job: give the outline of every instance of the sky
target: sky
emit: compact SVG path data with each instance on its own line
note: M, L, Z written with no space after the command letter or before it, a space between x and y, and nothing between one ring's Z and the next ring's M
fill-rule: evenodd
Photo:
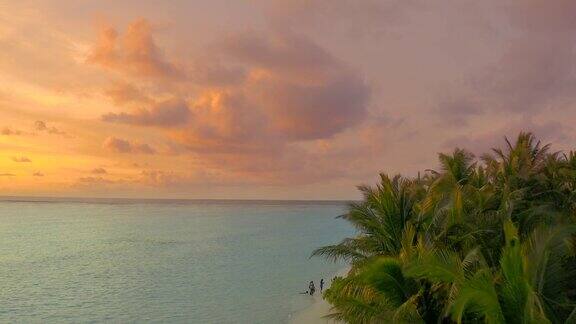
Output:
M576 1L568 0L378 0L212 0L208 1L110 0L0 0L0 195L158 198L301 199L358 199L357 185L375 183L379 172L412 176L426 169L437 168L437 154L462 147L478 155L502 144L505 136L512 138L521 130L531 131L555 150L571 150L575 138L576 100Z

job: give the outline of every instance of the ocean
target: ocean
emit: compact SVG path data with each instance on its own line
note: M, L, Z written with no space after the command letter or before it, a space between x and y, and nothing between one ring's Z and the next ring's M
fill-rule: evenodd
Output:
M287 323L291 316L311 303L310 296L298 294L306 289L309 281L314 280L317 287L321 278L328 282L334 274L345 265L309 257L314 248L337 242L355 232L344 220L334 218L346 211L346 204L341 202L142 200L113 199L5 199L0 201L0 322L30 322L71 323L104 322L201 323Z

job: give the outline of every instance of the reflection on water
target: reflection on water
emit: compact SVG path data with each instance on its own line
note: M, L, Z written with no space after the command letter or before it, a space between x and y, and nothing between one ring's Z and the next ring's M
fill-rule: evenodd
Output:
M352 233L351 228L341 220L333 220L346 209L342 203L326 202L151 201L125 200L80 200L74 201L38 199L34 201L0 201L0 322L56 322L127 321L217 323L270 323L285 322L292 311L306 306L309 301L297 292L305 289L308 280L326 278L342 266L314 258L309 260L310 251L321 245L336 242Z

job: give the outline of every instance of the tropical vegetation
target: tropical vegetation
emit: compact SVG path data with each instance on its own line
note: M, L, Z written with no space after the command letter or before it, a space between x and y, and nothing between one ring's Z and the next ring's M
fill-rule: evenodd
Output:
M380 181L375 187L361 186L363 201L350 204L347 214L340 216L357 228L357 235L334 245L319 248L312 254L334 260L346 260L351 268L345 277L335 279L323 296L333 305L332 318L351 323L576 323L576 153L551 152L550 145L542 145L531 133L520 133L514 142L506 139L505 146L477 158L465 150L456 149L450 154L439 154L439 168L414 177L380 175Z

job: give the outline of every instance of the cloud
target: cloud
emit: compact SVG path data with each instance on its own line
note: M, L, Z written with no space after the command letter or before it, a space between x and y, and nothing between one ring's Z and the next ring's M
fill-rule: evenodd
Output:
M167 146L176 148L177 154L187 154L208 170L224 170L244 179L255 177L277 183L289 181L296 183L309 182L329 178L327 173L337 167L322 167L324 163L331 164L316 151L314 141L328 141L361 125L367 119L372 89L357 72L307 36L284 31L264 32L246 31L232 33L212 44L208 53L192 58L190 65L182 67L186 72L186 78L171 78L169 83L159 79L145 81L144 86L116 84L113 92L107 94L118 105L141 105L136 109L127 106L124 111L107 113L101 116L101 121L143 127L153 127L167 137ZM195 182L197 178L158 170L141 176L140 182L178 186ZM117 153L141 153L155 149L120 138L108 137L102 147ZM156 98L177 98L155 102ZM348 174L342 168L338 167L339 174ZM120 72L131 72L132 76L138 75L123 68Z
M137 87L133 85L128 83L119 82L115 83L106 90L105 89L105 94L117 105L124 105L128 103L144 104L148 104L152 102L152 101L142 90Z
M66 132L62 131L57 128L53 126L48 127L46 123L46 122L39 120L35 121L34 128L37 131L41 132L45 132L49 134L60 135L66 135Z
M14 174L10 173L0 173L0 177L10 177L15 176Z
M104 29L88 55L89 66L73 63L72 56L85 55L83 34L33 28L15 28L7 47L28 49L4 53L3 68L19 82L31 82L9 96L29 96L30 90L39 94L11 106L22 110L14 119L46 115L54 104L53 93L41 91L55 84L64 89L67 83L91 95L84 100L57 100L71 131L76 128L84 136L71 146L59 148L53 138L39 138L25 146L32 150L57 148L68 155L93 147L94 133L120 136L106 145L106 152L125 152L115 171L110 177L115 180L144 168L160 169L137 175L152 186L168 183L174 185L214 180L191 177L174 170L216 170L214 177L266 183L305 183L345 176L351 184L362 181L365 173L375 174L380 169L394 173L434 162L434 151L460 145L476 150L500 143L504 135L513 136L522 127L564 143L574 135L569 126L576 113L572 106L576 87L574 72L574 1L506 0L428 2L421 0L333 0L256 0L256 4L233 4L239 14L223 22L209 15L221 6L209 3L199 13L173 6L174 12L161 13L175 30L166 38L143 19L133 23L127 30L122 26ZM151 144L165 155L133 170L129 153L138 153L139 141ZM179 109L162 107L166 98L178 98L182 103ZM114 125L79 120L97 112L101 119ZM13 56L26 63L23 71L10 69ZM79 27L86 19L62 20L67 26ZM532 115L531 123L522 120L511 126L505 122ZM99 177L88 168L85 176ZM4 104L9 119L12 107ZM113 18L123 21L127 16L120 14ZM52 18L38 16L37 23ZM47 71L32 71L41 65ZM144 11L155 10L155 3ZM107 126L116 133L105 133ZM103 93L108 101L100 102Z
M242 63L250 67L262 68L279 76L286 77L293 77L301 81L311 78L314 82L320 78L328 78L335 73L340 73L343 66L325 50L308 38L285 32L277 32L268 34L252 32L244 32L228 36L220 43L221 51L224 56Z
M133 147L133 151L137 153L150 154L156 154L156 150L149 145L144 143L136 143L132 145Z
M190 116L190 112L185 102L178 100L171 100L153 106L149 109L141 109L133 113L109 113L102 116L102 120L107 122L122 123L143 126L152 126L169 127L181 125L186 123Z
M262 132L259 136L275 139L283 139L284 142L328 138L359 123L366 115L366 108L370 95L370 91L366 84L346 67L321 48L306 38L289 34L265 35L258 36L243 34L236 37L227 39L223 47L226 55L241 62L256 75L234 94L227 93L224 97L233 98L243 106L247 113L237 114L239 124L232 120L230 125L245 125L249 127L247 119L251 114L255 124L265 121L268 127L251 128L248 132L258 128ZM219 103L230 103L226 99ZM212 111L222 111L217 108Z
M557 0L552 4L538 0L512 0L506 2L506 8L512 22L518 26L531 32L555 33L559 32L564 33L568 30L576 31L576 22L572 14L576 9L576 2L569 0Z
M557 34L551 35L528 35L511 42L511 46L495 67L488 69L488 73L477 80L475 84L481 93L487 100L487 104L494 108L517 112L532 112L544 108L560 99L573 97L572 93L576 90L576 79L569 67L576 63L570 41L571 37L576 37L576 33L571 33L570 36Z
M211 58L203 58L192 70L207 72L197 84L184 83L171 90L175 97L188 99L166 101L130 112L109 113L102 116L102 121L140 126L153 126L165 130L166 134L195 153L247 153L280 151L283 146L296 142L330 138L361 123L366 118L371 89L355 72L316 43L304 36L286 32L263 33L253 32L241 32L229 35L211 47L214 65L210 66ZM128 150L122 144L118 143L116 151ZM206 78L206 74L215 74Z
M34 172L33 175L35 177L44 177L44 174L41 172Z
M48 134L57 135L67 136L67 133L53 126L47 126L46 122L38 120L34 122L33 130L29 131L22 130L9 127L4 127L0 132L1 135L8 136L34 136L38 135L37 132L44 132Z
M247 71L240 66L229 66L222 63L219 59L212 56L196 59L189 72L191 80L198 85L212 87L228 87L238 85L245 81L247 77Z
M239 152L268 151L272 143L280 143L278 138L268 130L269 126L267 118L258 106L253 105L245 96L240 93L214 91L203 94L191 107L191 116L189 124L184 127L172 131L173 137L192 151L207 153L214 152Z
M28 133L17 129L13 129L8 127L4 127L0 132L1 135L8 136L14 136L27 135Z
M346 129L359 123L366 115L366 107L369 96L369 90L361 81L350 75L345 77L334 79L318 85L304 85L270 80L262 81L259 88L261 104L266 107L275 131L291 139L304 140L328 138Z
M468 149L477 155L485 153L490 153L492 148L503 146L505 137L513 141L521 131L532 132L537 138L545 143L553 142L557 147L567 143L571 143L573 138L570 134L570 129L556 121L551 121L545 122L535 121L529 117L523 117L500 127L476 134L464 136L459 136L445 141L443 147L447 150L457 147Z
M482 110L478 101L470 97L451 98L442 102L433 110L443 122L448 122L453 125L459 125L464 126L468 124L468 120L472 117L477 116L482 114Z
M176 186L180 186L183 184L189 184L194 181L189 178L175 172L170 171L154 170L143 170L140 175L140 177L137 181L144 184L154 186L172 187Z
M85 187L100 186L104 186L112 184L115 184L115 182L111 180L106 179L102 177L79 177L73 185L73 187L78 187L82 188Z
M260 32L251 31L230 33L209 48L209 53L192 58L188 66L181 66L186 78L173 77L174 65L160 53L148 29L146 33L154 49L148 57L146 67L133 65L124 59L121 37L113 30L106 31L92 53L91 62L136 77L157 77L139 84L117 83L105 93L118 105L141 106L102 115L101 120L105 122L155 128L172 140L168 145L185 148L205 169L222 171L224 164L228 174L233 174L244 179L257 177L263 181L300 183L326 179L336 167L325 167L325 163L331 164L317 150L313 141L331 140L347 131L361 126L368 116L368 107L372 94L371 88L356 71L307 36L286 31ZM162 186L178 186L195 182L197 177L157 170L143 173L139 182ZM155 149L124 139L109 136L103 143L103 148L120 153L141 153ZM179 98L179 99L155 102L156 98ZM346 171L339 167L337 173L344 175ZM162 80L169 77L170 83Z
M240 87L223 91L216 98L222 99L210 103L211 109L203 109L199 104L192 112L193 116L200 110L206 120L217 116L205 116L211 113L219 116L222 111L229 111L231 120L223 124L235 127L222 128L217 125L212 129L201 128L203 134L226 133L242 133L244 139L251 140L260 137L276 140L270 142L276 147L278 138L285 142L318 139L330 137L358 124L365 117L371 89L345 65L312 41L302 36L286 33L259 34L252 32L227 37L220 46L223 55L233 62L238 62L249 71L250 77ZM193 129L192 134L196 135L200 132Z
M569 0L560 0L552 2L533 0L508 0L498 4L504 9L504 27L498 25L504 46L502 53L495 61L470 77L468 87L463 91L462 98L473 96L479 99L472 103L476 108L468 107L478 112L503 112L535 114L545 109L562 106L573 101L576 88L576 76L573 72L573 67L576 63L573 47L573 41L576 37L576 22L570 14L576 11L576 2ZM451 108L445 105L445 115L450 116ZM461 117L471 117L473 113Z
M113 27L105 27L100 29L97 41L87 58L87 62L122 72L137 76L163 78L171 78L181 76L177 68L171 63L166 61L152 36L152 27L146 19L138 19L128 25L126 32L122 37Z
M109 137L104 140L103 147L117 153L126 153L149 154L154 154L157 152L152 147L147 144L143 143L134 143L127 140L122 139L114 137Z
M21 157L12 157L12 161L20 163L26 163L33 162L28 158L23 156Z
M35 129L39 131L43 131L47 129L46 123L43 121L36 121L34 125L35 125Z
M126 140L121 139L114 137L109 137L103 142L103 147L111 150L116 152L127 153L132 151L132 146L130 142Z
M103 168L99 167L100 168L95 168L90 172L93 174L107 174L107 170Z
M343 33L357 38L378 36L386 32L403 19L407 11L421 1L407 0L365 0L361 1L349 0L333 0L328 2L321 0L260 0L266 12L275 23L294 28L308 28L314 30L320 29L324 31L329 30L333 32Z

